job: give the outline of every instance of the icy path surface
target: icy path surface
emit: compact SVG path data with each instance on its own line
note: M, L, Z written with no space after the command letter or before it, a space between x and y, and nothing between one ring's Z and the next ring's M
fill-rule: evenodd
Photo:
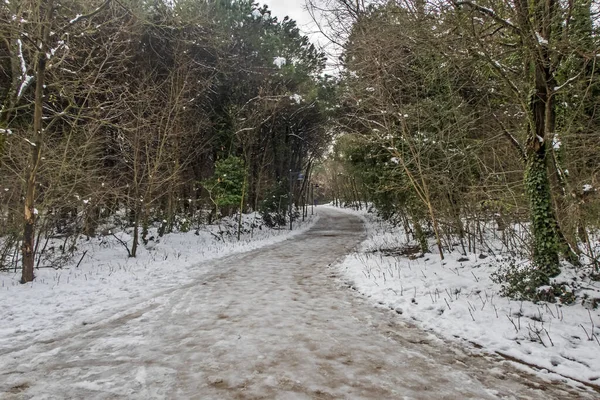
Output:
M343 285L328 266L350 251L364 235L359 218L322 208L321 218L312 230L290 240L258 250L220 260L216 271L180 288L168 290L114 318L80 327L52 340L20 345L0 353L0 398L22 399L149 399L153 398L196 399L481 399L507 398L524 399L595 398L592 394L559 382L550 383L513 367L509 363L471 354L407 324L395 312L376 307Z

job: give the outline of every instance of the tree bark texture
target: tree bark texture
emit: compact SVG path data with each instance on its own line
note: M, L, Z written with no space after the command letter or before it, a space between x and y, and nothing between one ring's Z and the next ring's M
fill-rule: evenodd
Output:
M33 140L31 143L31 152L29 170L27 175L26 188L26 192L24 204L24 228L22 252L22 274L21 283L25 283L33 281L34 277L34 265L35 229L35 225L37 214L35 207L35 189L37 174L40 165L43 142L43 112L44 92L46 61L46 47L48 32L47 24L52 12L53 4L51 0L45 5L41 1L39 6L40 14L40 47L36 53L35 77L36 81L35 94L33 126Z

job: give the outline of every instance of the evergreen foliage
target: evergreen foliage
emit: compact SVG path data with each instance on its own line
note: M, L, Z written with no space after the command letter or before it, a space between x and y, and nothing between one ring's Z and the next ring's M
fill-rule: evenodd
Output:
M330 172L322 175L335 202L356 205L371 201L384 216L403 224L407 236L426 252L428 235L435 237L440 255L450 250L490 252L489 241L500 239L508 252L530 257L532 263L526 274L510 273L509 294L520 293L534 299L538 286L547 285L561 272L560 259L597 271L600 266L597 243L600 199L598 195L600 122L597 62L600 45L598 14L589 0L566 2L529 0L501 3L491 0L431 3L419 1L373 1L368 5L332 0L327 3L335 16L329 29L344 36L341 77L336 94L339 98L333 128L338 133L335 149L327 161Z
M50 236L64 235L76 241L79 234L94 236L105 226L116 221L124 229L131 228L134 241L130 255L135 257L139 238L146 243L148 227L159 224L161 233L187 229L200 223L213 222L215 202L222 213L257 209L269 191L274 190L290 169L303 172L324 151L329 140L325 131L326 103L321 100L324 57L290 19L277 20L267 7L248 0L175 1L151 0L13 0L0 3L0 122L0 244L0 269L7 267L21 236L27 245L23 282L33 279L33 263L40 249L38 244Z

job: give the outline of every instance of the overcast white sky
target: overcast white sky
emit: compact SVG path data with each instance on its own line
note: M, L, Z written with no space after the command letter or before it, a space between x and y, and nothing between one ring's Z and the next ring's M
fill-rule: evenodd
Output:
M316 46L324 49L329 55L331 60L331 54L338 54L336 47L331 47L331 43L323 35L319 33L314 22L305 5L305 0L255 0L262 4L267 4L273 15L278 17L281 21L286 15L297 22L297 25L305 35L307 35ZM333 66L328 63L329 67L325 70L330 74L333 70Z
M267 4L273 15L278 17L280 21L286 16L288 16L295 21L302 32L310 38L312 42L318 45L327 47L329 42L318 30L310 14L306 9L305 0L255 0L262 4Z
M302 30L307 33L311 30L310 27L312 20L309 14L305 9L305 0L256 0L261 4L267 4L273 15L277 16L280 21L286 16L288 16L296 21Z

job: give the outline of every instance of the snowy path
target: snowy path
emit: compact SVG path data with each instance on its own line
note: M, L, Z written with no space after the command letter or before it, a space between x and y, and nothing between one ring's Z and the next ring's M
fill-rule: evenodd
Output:
M392 311L377 308L335 279L327 266L349 252L361 240L362 230L360 219L331 210L320 209L321 219L309 232L282 243L220 260L216 271L188 285L168 291L116 318L81 327L51 341L34 343L27 348L19 347L0 354L0 398L73 399L153 398L202 399L471 399L514 398L523 399L594 398L593 394L579 391L565 384L548 382L518 370L507 363L481 356L475 356L407 324Z

